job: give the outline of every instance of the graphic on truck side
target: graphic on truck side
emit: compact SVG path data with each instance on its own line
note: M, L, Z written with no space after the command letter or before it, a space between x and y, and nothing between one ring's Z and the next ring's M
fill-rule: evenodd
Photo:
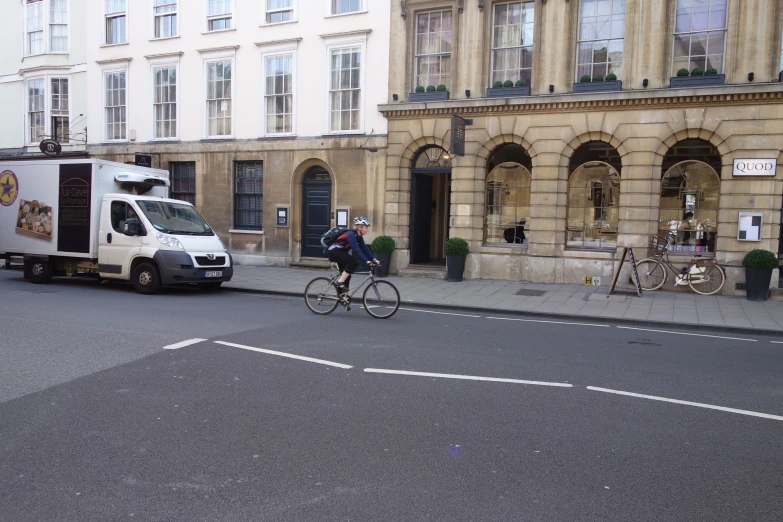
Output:
M16 200L19 191L18 180L14 172L5 169L0 175L0 204L4 206L11 206Z
M52 241L52 207L36 200L28 201L20 200L18 216L16 227L16 233L38 239Z

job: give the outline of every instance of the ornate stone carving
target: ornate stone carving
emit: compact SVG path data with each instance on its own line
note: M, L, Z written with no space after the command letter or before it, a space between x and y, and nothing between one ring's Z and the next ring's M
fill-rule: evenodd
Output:
M401 17L406 20L407 12L407 0L400 0L401 12Z
M484 6L484 0L478 0L478 7L481 12L483 12Z
M457 4L458 12L461 13L463 12L464 6L464 0L457 0Z

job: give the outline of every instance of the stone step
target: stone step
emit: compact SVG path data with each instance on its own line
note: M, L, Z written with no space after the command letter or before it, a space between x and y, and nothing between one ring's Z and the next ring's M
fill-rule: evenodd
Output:
M774 288L770 289L770 298L774 300L783 300L783 288Z
M434 267L419 268L417 267L409 267L397 271L397 275L403 277L425 278L436 279L446 279L446 275L447 275L445 267L441 269Z
M331 269L331 263L327 259L313 258L304 258L297 262L293 262L290 264L291 268L314 269L318 269L327 270Z

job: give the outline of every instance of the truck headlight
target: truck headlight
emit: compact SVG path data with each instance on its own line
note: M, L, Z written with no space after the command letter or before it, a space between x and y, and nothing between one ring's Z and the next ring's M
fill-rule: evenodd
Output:
M158 232L156 236L159 242L163 244L172 248L180 249L184 249L184 248L179 240L171 236Z

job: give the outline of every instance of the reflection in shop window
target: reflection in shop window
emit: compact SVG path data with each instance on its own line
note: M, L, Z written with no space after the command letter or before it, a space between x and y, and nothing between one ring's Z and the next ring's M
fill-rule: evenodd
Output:
M530 211L531 183L531 174L525 167L517 163L509 162L497 166L488 174L486 192L487 197L486 205L485 243L493 243L522 245L527 243L526 233L529 221Z
M574 171L569 182L568 201L567 246L573 248L598 249L612 250L616 248L617 241L620 183L620 177L616 170L607 163L599 162L589 162L582 165Z
M715 244L720 182L720 178L713 168L704 163L696 161L684 161L673 166L664 175L662 179L659 226L659 235L664 238L670 231L676 233L674 250L690 252L715 252Z

